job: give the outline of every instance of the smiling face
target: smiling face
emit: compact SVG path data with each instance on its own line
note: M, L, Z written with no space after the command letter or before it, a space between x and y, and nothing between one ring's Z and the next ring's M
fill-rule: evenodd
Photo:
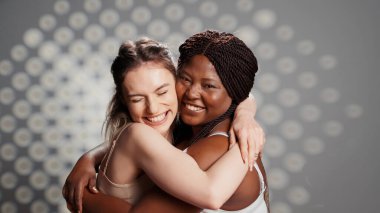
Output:
M151 62L147 62L129 71L126 75L123 82L123 94L132 120L135 122L143 123L150 126L160 132L164 136L168 136L168 132L176 116L178 105L175 89L175 79L172 73L159 63Z
M194 127L200 127L218 117L227 111L233 100L229 96L218 75L212 63L203 55L196 55L190 59L187 63L183 65L177 77L176 88L179 104L180 116L184 123Z

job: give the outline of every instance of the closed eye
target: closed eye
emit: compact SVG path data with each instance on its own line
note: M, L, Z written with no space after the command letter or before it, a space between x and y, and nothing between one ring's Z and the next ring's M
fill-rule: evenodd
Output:
M132 98L131 97L130 102L134 103L138 103L142 101L144 99L142 98Z
M166 90L158 92L158 95L163 95L167 93L168 91L169 90Z

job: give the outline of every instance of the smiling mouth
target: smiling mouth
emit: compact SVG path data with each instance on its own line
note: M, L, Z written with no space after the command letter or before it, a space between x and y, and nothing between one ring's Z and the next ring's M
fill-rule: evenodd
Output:
M204 110L205 108L189 104L184 104L185 108L191 111L195 112L199 112Z
M151 123L156 123L158 124L162 122L166 118L167 112L163 112L165 113L162 113L156 116L150 117L145 117L145 119Z

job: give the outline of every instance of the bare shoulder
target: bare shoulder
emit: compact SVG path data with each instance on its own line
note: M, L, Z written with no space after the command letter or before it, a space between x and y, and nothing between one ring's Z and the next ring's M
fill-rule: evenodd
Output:
M200 140L193 144L189 147L187 153L194 158L197 162L201 169L206 170L225 153L228 151L229 142L227 137L218 135L214 135L216 136L212 136L200 139Z
M121 139L123 139L128 138L134 140L140 139L145 137L148 135L152 135L159 134L157 131L147 125L140 123L132 123L121 133L120 138Z
M130 125L121 132L117 142L118 146L122 146L126 149L131 151L132 150L142 143L146 142L149 136L155 137L156 133L158 136L159 134L157 131L150 127L144 124L138 123L131 123Z

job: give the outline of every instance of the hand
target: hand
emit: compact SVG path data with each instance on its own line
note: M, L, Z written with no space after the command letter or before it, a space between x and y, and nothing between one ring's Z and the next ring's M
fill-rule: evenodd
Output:
M250 170L252 170L254 163L262 152L265 142L265 134L261 126L254 119L256 112L256 103L254 98L251 96L241 103L236 110L234 119L229 132L230 136L230 147L232 147L238 139L243 160L249 163Z
M68 176L63 187L62 193L67 203L67 206L70 211L82 212L82 199L83 195L84 187L88 186L89 190L93 193L98 193L96 186L96 175L95 164L93 160L85 154L78 160L73 169Z
M262 153L265 142L265 132L256 120L252 119L248 119L244 116L240 117L242 118L237 117L234 121L229 132L230 134L230 148L235 144L237 139L239 144L242 157L245 163L248 162L250 170L252 171L253 166L258 157Z

